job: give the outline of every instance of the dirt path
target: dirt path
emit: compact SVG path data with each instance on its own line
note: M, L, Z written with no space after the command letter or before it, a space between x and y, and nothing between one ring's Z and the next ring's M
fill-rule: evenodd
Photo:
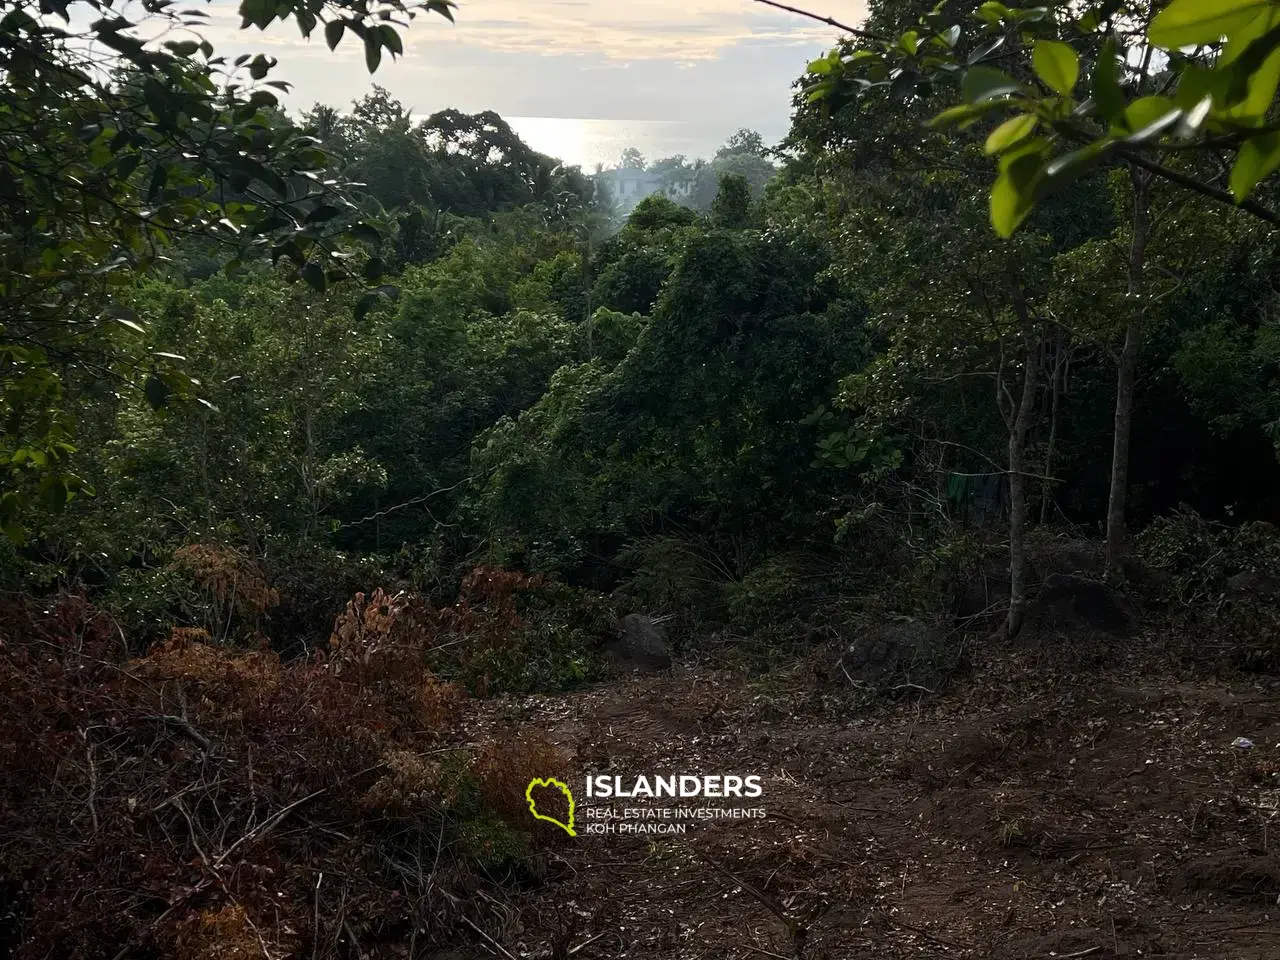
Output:
M1036 673L1004 660L978 673L984 680L933 701L853 714L789 682L759 682L699 669L623 681L579 694L492 703L476 723L539 730L574 756L574 770L624 775L746 773L763 778L763 820L697 822L684 837L566 836L553 849L546 883L511 905L494 906L490 934L514 956L687 958L1058 957L1280 958L1280 820L1280 690L1273 684L1189 683L1135 669L1032 682ZM1255 743L1251 750L1231 745L1241 735Z

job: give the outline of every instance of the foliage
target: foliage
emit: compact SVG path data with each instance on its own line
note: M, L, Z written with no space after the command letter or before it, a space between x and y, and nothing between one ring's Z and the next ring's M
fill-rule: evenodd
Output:
M406 628L403 601L377 593L356 598L337 621L332 648L287 663L267 651L221 647L200 630L180 630L138 659L126 660L115 625L80 596L65 594L41 606L6 600L0 674L7 710L0 752L6 782L25 784L0 802L8 848L9 908L25 927L16 955L86 957L130 949L167 957L232 956L247 943L288 955L329 956L338 937L354 934L370 949L401 942L413 927L441 936L457 921L456 896L485 883L484 871L516 864L556 838L511 815L529 779L566 762L551 746L520 732L467 749L457 735L464 695L426 670L418 635ZM318 872L340 881L316 884Z
M1189 509L1157 519L1139 539L1139 555L1144 563L1161 575L1157 588L1159 599L1175 605L1176 614L1188 636L1196 637L1199 642L1188 651L1196 658L1217 658L1249 669L1273 673L1280 669L1280 621L1275 604L1277 587L1280 583L1280 535L1274 525L1264 522L1246 523L1236 527L1210 522Z
M1280 78L1280 10L1266 1L1174 0L1166 5L1106 0L1081 5L1063 2L1031 7L986 2L959 17L941 4L899 35L870 37L857 50L846 44L810 64L809 99L816 101L882 94L911 99L935 85L958 86L961 102L935 115L934 124L966 129L981 121L1001 120L986 136L985 152L998 160L998 174L990 193L990 219L998 235L1010 237L1036 204L1102 163L1135 166L1202 195L1236 203L1276 224L1275 212L1249 199L1262 180L1280 168L1280 135L1274 130L1274 106ZM1229 192L1221 189L1196 164L1219 151L1231 157Z
M11 539L26 537L24 518L37 498L54 507L91 488L71 467L72 435L65 394L68 378L131 382L153 406L163 406L174 394L199 393L174 365L182 358L163 350L139 350L134 337L144 331L133 312L108 296L148 270L174 241L188 236L222 242L240 260L290 258L297 276L319 290L348 271L335 256L342 238L378 236L324 176L325 154L275 111L280 81L266 80L276 61L261 55L226 62L198 32L207 14L177 10L166 2L146 2L141 21L133 22L98 0L74 0L50 4L11 3L0 23L0 56L5 64L0 111L0 159L4 214L0 219L4 320L0 333L0 413L5 417L0 443L0 522ZM269 4L248 0L240 8L244 27L292 19L306 36L322 21L331 47L349 30L363 41L369 70L377 69L382 51L403 52L394 17L413 17L418 9L451 16L449 0L410 5L398 0L375 3ZM176 39L148 41L137 36L157 30Z

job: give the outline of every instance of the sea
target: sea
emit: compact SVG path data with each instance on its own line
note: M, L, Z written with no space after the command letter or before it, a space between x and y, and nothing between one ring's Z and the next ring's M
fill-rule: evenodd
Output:
M593 172L598 164L606 168L616 166L624 150L634 146L649 162L682 154L691 161L698 158L710 159L723 142L741 126L712 121L620 120L507 116L503 117L524 141L535 150L560 159L569 165L578 165L586 172ZM786 134L785 120L771 129L757 128L767 144L774 144Z

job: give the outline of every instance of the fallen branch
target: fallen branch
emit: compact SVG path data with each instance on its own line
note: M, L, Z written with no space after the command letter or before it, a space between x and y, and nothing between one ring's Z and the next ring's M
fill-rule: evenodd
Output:
M695 848L689 847L695 856L702 860L740 887L748 892L780 920L792 941L796 958L801 958L807 936L807 928L796 919L789 916L783 906L776 900L746 880L734 874L715 860Z
M463 915L462 920L477 933L488 943L509 960L519 960L498 942L467 917Z
M248 841L265 836L271 830L293 810L314 798L326 792L328 788L324 787L286 806L259 825L250 830L236 841L213 862L213 869L218 869L235 850Z
M170 715L154 715L145 718L149 721L173 728L191 739L207 752L212 752L212 742L196 729L189 721L182 717Z

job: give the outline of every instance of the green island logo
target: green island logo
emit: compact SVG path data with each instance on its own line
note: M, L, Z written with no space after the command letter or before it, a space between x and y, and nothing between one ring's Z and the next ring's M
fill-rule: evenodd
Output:
M554 778L543 779L537 778L531 780L525 792L525 796L531 813L535 819L542 820L553 824L563 829L571 836L577 836L574 826L575 802L572 792L566 784ZM541 814L537 809L537 802L533 796L534 789L539 787L559 790L568 801L568 820L567 824L555 818Z

